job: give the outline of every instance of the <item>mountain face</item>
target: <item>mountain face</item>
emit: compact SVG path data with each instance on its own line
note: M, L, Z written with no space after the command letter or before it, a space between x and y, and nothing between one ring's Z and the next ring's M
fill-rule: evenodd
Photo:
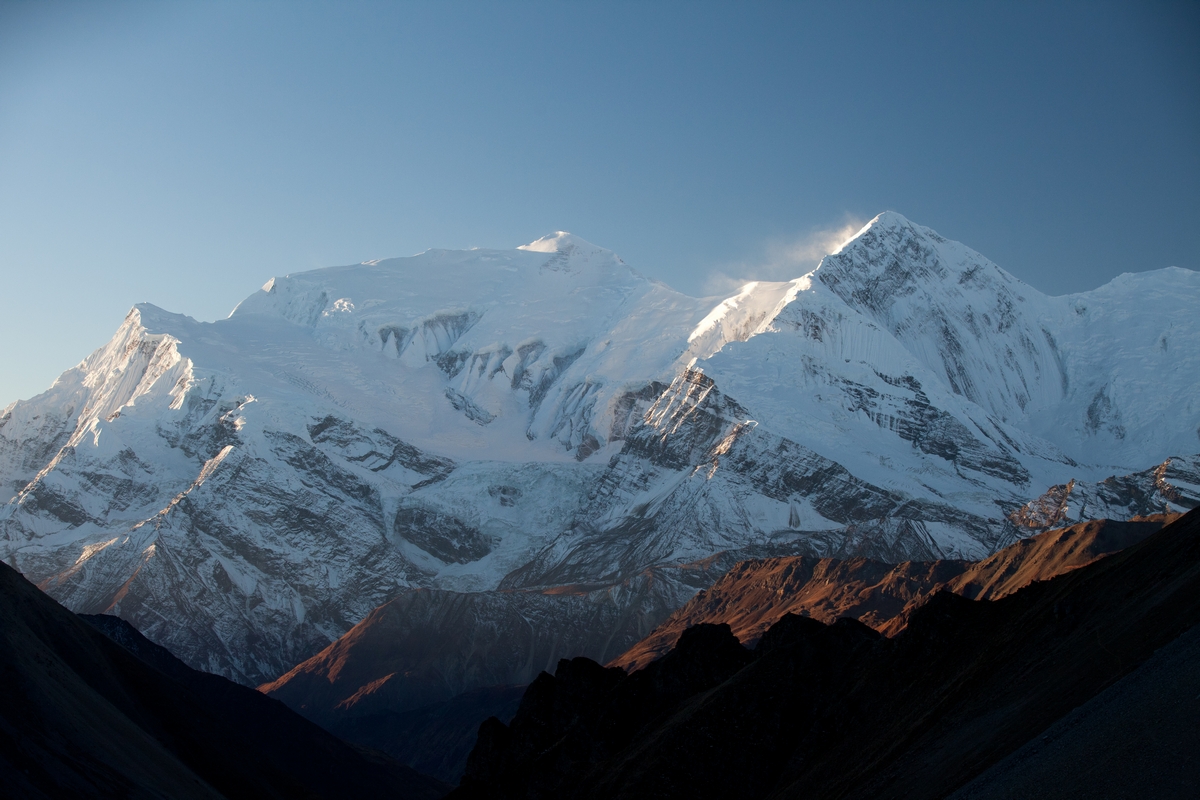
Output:
M851 798L1195 796L1200 742L1194 727L1200 708L1194 685L1200 616L1200 511L1195 511L1127 549L1000 599L981 603L942 591L916 611L903 634L889 639L848 617L829 625L789 613L773 623L752 651L740 645L728 625L703 624L687 629L667 655L632 674L577 657L531 683L510 725L491 718L483 726L455 798L636 798L640 797Z
M362 797L437 798L449 787L381 757L364 754L263 695L220 677L192 670L118 618L106 616L83 619L64 609L6 565L0 564L0 672L4 677L4 691L0 695L0 781L6 798L102 797L107 798L323 798Z
M1083 295L1047 298L960 244L886 212L812 272L793 281L749 284L731 298L690 298L639 275L611 252L561 233L515 250L442 251L274 278L223 321L202 323L146 305L134 307L112 340L35 397L0 412L0 556L74 611L117 614L189 663L252 684L270 680L327 646L380 605L418 590L495 594L501 604L539 595L549 617L571 617L581 593L606 592L618 603L644 602L620 587L651 569L775 554L889 560L979 559L1027 534L1072 521L1084 512L1077 497L1105 497L1112 517L1188 509L1200 501L1198 384L1200 274L1176 268L1128 276ZM655 595L666 600L637 624L652 627L701 585L681 580Z

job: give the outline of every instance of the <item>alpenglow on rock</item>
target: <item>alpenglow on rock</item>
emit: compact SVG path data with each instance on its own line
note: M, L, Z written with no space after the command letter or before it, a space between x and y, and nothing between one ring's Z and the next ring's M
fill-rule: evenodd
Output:
M224 320L206 324L147 305L135 306L111 340L38 396L0 412L0 556L74 611L116 613L194 665L250 683L266 681L318 651L381 604L416 586L458 591L538 590L568 585L615 603L621 592L596 592L656 567L741 554L865 555L887 560L981 557L1042 526L1027 504L1042 499L1057 520L1076 518L1059 496L1100 497L1100 489L1064 493L1050 487L1099 486L1110 476L1145 471L1144 489L1105 503L1131 514L1192 507L1200 490L1200 362L1200 274L1178 268L1123 276L1094 292L1047 298L971 250L885 212L808 274L788 282L747 284L735 297L691 298L636 273L613 253L562 232L515 250L430 251L414 256L272 278ZM655 594L681 603L696 586L682 584Z

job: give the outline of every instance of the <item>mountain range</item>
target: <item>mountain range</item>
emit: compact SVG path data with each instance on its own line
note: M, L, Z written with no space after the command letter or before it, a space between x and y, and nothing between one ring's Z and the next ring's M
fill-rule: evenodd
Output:
M206 324L147 305L135 306L109 343L61 376L46 393L3 409L0 420L0 557L74 612L117 615L190 665L252 685L274 680L374 614L394 614L400 627L463 619L450 648L496 655L469 659L439 679L448 696L493 682L523 684L564 656L617 657L740 559L775 556L903 561L980 560L1030 534L1092 518L1184 511L1200 502L1199 274L1176 268L1124 275L1090 293L1048 298L971 250L890 212L876 218L811 272L792 281L748 283L732 297L691 298L640 275L609 251L562 232L514 250L430 251L414 256L272 278L225 319ZM397 674L375 690L426 698L429 676ZM498 631L521 619L543 645L494 646Z

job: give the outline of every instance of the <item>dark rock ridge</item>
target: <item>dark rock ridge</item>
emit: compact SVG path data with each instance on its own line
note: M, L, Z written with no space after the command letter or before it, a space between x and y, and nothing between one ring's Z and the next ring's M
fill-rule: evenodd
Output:
M816 559L809 557L781 557L737 563L710 588L699 592L644 639L608 664L633 671L668 653L684 630L696 624L728 624L741 643L752 647L769 628L788 613L808 617L830 624L842 617L851 617L886 635L894 636L904 629L913 613L939 591L947 591L980 601L1002 598L1036 581L1047 580L1141 541L1180 515L1159 515L1127 521L1097 520L1046 532L1020 541L979 562L955 561L907 562L897 565L866 559Z
M110 797L115 798L321 798L366 797L437 798L447 787L388 759L348 745L278 703L226 679L191 669L114 616L81 618L64 609L6 565L0 564L0 669L5 689L0 695L0 785L6 798Z
M448 702L462 693L499 686L525 685L564 657L585 656L605 663L644 639L679 606L746 557L769 557L787 549L764 547L721 552L695 563L656 567L614 584L570 584L543 589L458 592L429 589L402 590L394 599L374 610L337 641L259 688L315 722L359 742L357 717L407 713Z
M726 625L745 646L754 646L774 624L789 614L811 618L830 624L843 617L856 619L873 628L884 626L970 567L970 561L907 562L897 565L865 559L818 559L802 556L740 562L709 588L687 602L644 639L607 664L632 671L644 668L670 652L685 631L702 624Z
M938 798L961 788L1127 675L1200 621L1200 511L1194 511L1123 551L993 601L976 601L941 591L916 611L904 633L890 640L851 618L829 624L789 614L769 628L752 651L743 648L727 625L699 625L687 630L669 654L632 674L582 659L561 662L555 675L543 674L530 686L511 724L485 721L456 798L643 797ZM1162 749L1140 748L1139 755L1164 797L1194 797L1200 740L1193 736ZM1085 797L1104 792L1094 775L1115 772L1130 786L1135 776L1109 763L1105 751L1075 750L1080 757L1065 788L1078 787ZM1197 707L1191 696L1172 705L1149 692L1176 730ZM1145 707L1132 703L1130 725L1153 724Z
M1032 796L1046 800L1101 797L1156 798L1192 798L1200 795L1200 774L1182 765L1195 764L1195 754L1200 751L1200 699L1194 690L1200 683L1200 629L1194 626L1133 671L1053 724L1022 747L951 795L951 800L1021 800Z

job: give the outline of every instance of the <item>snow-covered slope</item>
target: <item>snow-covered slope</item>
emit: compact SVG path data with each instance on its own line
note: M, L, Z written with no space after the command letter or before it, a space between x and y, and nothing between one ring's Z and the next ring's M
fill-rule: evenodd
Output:
M382 603L415 586L462 591L615 585L656 565L695 562L718 552L978 558L1036 527L1018 513L1026 503L1073 479L1083 486L1176 459L1179 485L1144 491L1128 514L1196 504L1195 462L1180 458L1199 451L1200 275L1182 269L1127 275L1094 292L1046 298L962 245L887 212L809 274L788 282L747 284L735 297L691 298L641 276L608 251L561 232L515 250L447 251L273 278L224 320L206 324L147 305L134 307L112 340L41 394L0 414L0 555L76 611L117 613L194 664L253 683L271 678L325 646Z
M1175 267L1121 276L1093 291L1061 297L1048 297L1016 279L970 249L891 213L884 213L820 265L815 277L853 308L888 331L948 388L1000 419L1050 441L1078 460L1128 469L1143 465L1150 451L1166 454L1182 445L1189 453L1200 447L1200 402L1196 392L1200 337L1194 317L1200 295L1200 273Z

